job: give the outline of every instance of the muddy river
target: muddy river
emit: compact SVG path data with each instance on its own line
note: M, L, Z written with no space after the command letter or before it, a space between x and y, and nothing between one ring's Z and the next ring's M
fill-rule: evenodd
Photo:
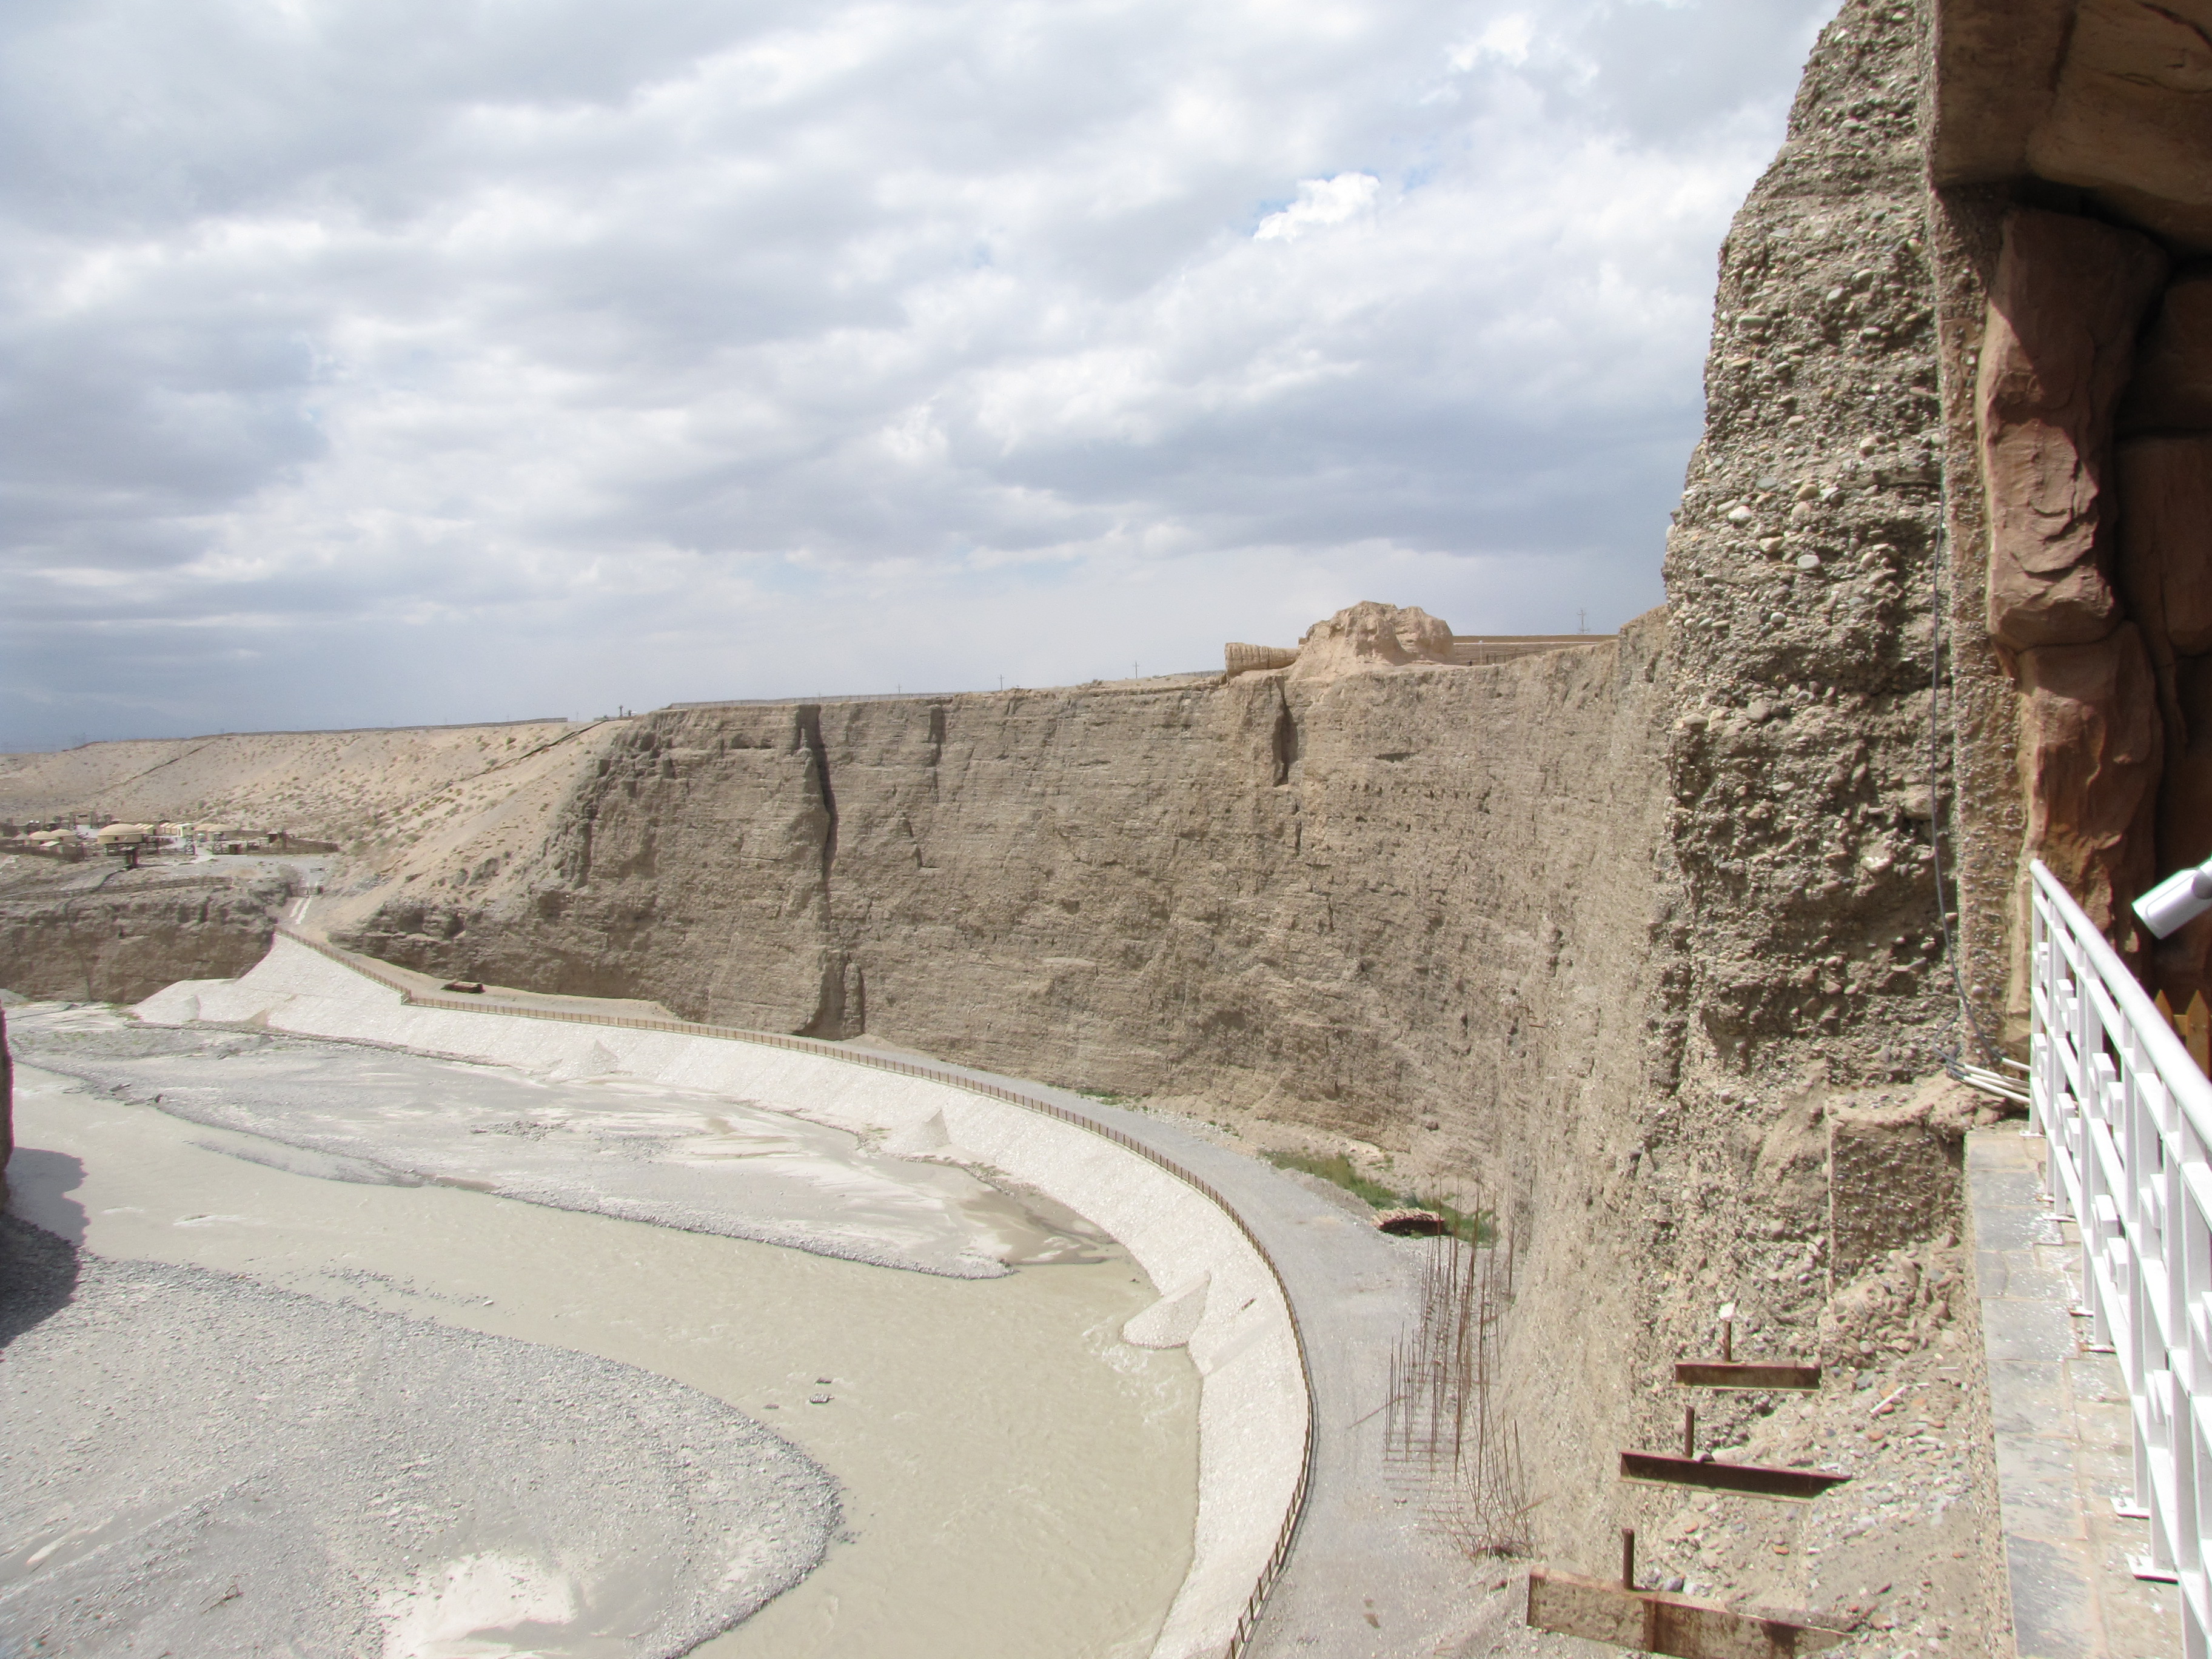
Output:
M842 1521L821 1566L744 1623L695 1650L720 1659L902 1656L923 1659L1146 1655L1186 1570L1195 1501L1197 1381L1185 1353L1133 1348L1117 1333L1155 1294L1126 1255L1062 1211L989 1191L949 1191L947 1171L930 1167L890 1201L898 1258L988 1248L1024 1264L1001 1277L958 1277L667 1225L575 1208L545 1150L576 1121L585 1153L641 1191L665 1176L685 1206L711 1206L716 1162L747 1170L746 1203L771 1203L767 1158L811 1189L881 1197L896 1161L835 1146L817 1129L599 1081L590 1097L507 1097L529 1081L484 1075L469 1120L435 1145L420 1098L387 1095L349 1124L335 1079L365 1062L343 1045L285 1044L283 1065L320 1058L312 1133L281 1116L288 1077L243 1070L228 1092L221 1064L192 1055L191 1116L112 1096L114 1086L39 1069L35 1039L17 1076L17 1159L9 1174L15 1213L100 1257L204 1268L331 1303L614 1360L698 1389L775 1431L836 1480ZM567 1654L556 1629L538 1627L526 1643L485 1628L417 1652ZM656 1124L679 1146L681 1169L654 1174ZM594 1110L645 1152L599 1145ZM163 1093L163 1054L125 1092ZM950 1244L931 1231L940 1210L966 1230ZM820 1228L828 1212L799 1203L795 1226ZM405 1079L410 1057L380 1057L373 1068ZM526 1200L497 1190L526 1180L548 1189ZM731 1230L757 1231L781 1218L756 1213ZM384 1139L413 1157L377 1164ZM476 1147L502 1169L471 1172Z

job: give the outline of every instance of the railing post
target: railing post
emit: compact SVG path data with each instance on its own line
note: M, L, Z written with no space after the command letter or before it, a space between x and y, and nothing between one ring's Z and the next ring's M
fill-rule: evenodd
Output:
M2126 1380L2134 1431L2134 1507L2149 1520L2148 1569L2179 1574L2185 1655L2212 1659L2212 1602L2208 1602L2205 1541L2212 1525L2212 1085L2152 1000L2081 908L2039 862L2033 866L2031 1094L2035 1127L2046 1137L2046 1176L2057 1216L2070 1216L2080 1229L2082 1300L2094 1341L2115 1347Z

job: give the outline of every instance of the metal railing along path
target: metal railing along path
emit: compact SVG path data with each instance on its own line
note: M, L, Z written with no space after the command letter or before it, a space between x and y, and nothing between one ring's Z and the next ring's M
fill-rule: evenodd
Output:
M2212 1086L2148 994L2078 904L2040 860L2033 863L2031 1125L2047 1139L2046 1177L2057 1212L2075 1220L2081 1237L2084 1309L2092 1323L2091 1344L2114 1351L2128 1388L2134 1432L2134 1511L2149 1521L2149 1557L2130 1563L2139 1576L2175 1578L2181 1592L2185 1659L2212 1659L2212 1604L2208 1604L2207 1543L2212 1534Z
M815 1054L876 1070L940 1083L1029 1109L1099 1135L1152 1164L1200 1193L1225 1215L1250 1244L1276 1283L1291 1324L1307 1407L1305 1432L1292 1497L1270 1555L1242 1611L1223 1659L1241 1659L1256 1633L1262 1607L1287 1562L1309 1492L1318 1411L1306 1342L1295 1300L1273 1255L1233 1203L1201 1176L1118 1128L1041 1097L960 1074L953 1070L855 1051L826 1041L704 1024L530 1006L468 996L443 996L417 992L396 975L379 971L375 963L279 923L276 933L398 994L407 1005L428 1008L660 1032L744 1042Z

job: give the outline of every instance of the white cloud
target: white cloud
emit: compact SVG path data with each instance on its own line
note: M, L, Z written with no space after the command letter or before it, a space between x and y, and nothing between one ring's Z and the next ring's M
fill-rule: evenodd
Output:
M1293 240L1308 228L1338 224L1374 206L1380 180L1365 173L1345 173L1330 179L1299 180L1297 199L1285 210L1262 218L1254 234L1255 240Z
M1463 73L1474 68L1486 57L1493 57L1516 68L1527 64L1535 37L1534 22L1525 14L1512 13L1490 21L1474 37L1452 48L1448 57L1452 69Z
M1810 32L1833 0L1564 0L1540 14L1487 0L1192 8L1159 0L947 0L727 9L694 0L586 3L89 0L0 18L0 484L9 500L0 637L0 745L143 730L574 712L678 697L1062 679L1210 662L1224 637L1290 639L1317 615L1364 596L1423 604L1469 629L1608 626L1657 599L1661 530L1694 433L1714 250L1733 206L1771 150Z

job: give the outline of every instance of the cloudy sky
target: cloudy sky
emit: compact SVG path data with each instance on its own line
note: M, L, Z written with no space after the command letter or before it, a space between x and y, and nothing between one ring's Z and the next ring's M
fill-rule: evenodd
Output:
M1661 539L1697 424L1717 243L1778 140L1802 59L1832 0L15 0L0 13L0 749L135 734L592 714L686 698L1050 684L1218 665L1224 639L1290 644L1316 617L1364 597L1425 606L1468 632L1606 629L1658 600Z

